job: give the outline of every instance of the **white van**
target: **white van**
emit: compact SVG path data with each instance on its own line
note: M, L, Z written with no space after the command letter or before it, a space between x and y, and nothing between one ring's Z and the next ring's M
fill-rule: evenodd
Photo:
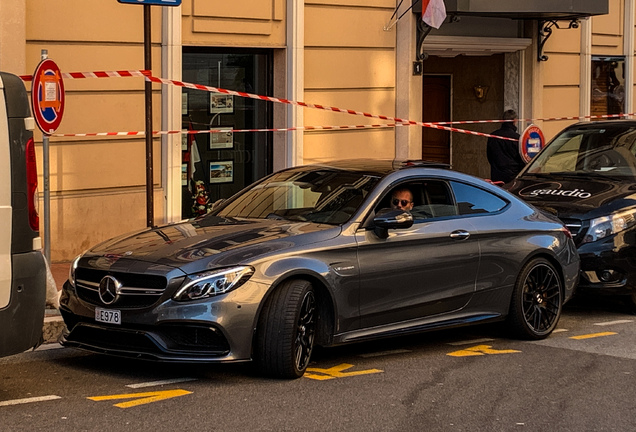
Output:
M46 299L46 265L40 249L37 185L37 172L33 136L34 120L31 114L29 98L22 80L13 74L0 72L0 357L15 354L38 345L41 341Z

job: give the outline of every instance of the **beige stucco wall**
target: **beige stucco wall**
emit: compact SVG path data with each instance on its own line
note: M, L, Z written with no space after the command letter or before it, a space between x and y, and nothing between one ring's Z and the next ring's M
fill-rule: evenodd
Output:
M623 46L624 2L621 0L609 0L609 14L598 16L592 18L592 55L623 55Z
M26 0L0 1L0 70L20 75L26 74L25 49L26 41L24 24L26 17Z
M69 260L89 246L118 234L142 228L146 225L145 162L145 141L143 136L131 138L82 138L50 137L51 243L51 261ZM48 56L56 62L62 72L86 72L108 70L138 70L144 67L143 34L143 7L96 0L26 0L26 69L30 74L39 62L41 49L48 49ZM65 79L66 101L64 116L57 134L144 131L144 80L140 78ZM154 138L154 146L155 222L163 219L160 188L161 162L159 138ZM160 74L161 8L152 8L153 72ZM161 115L159 85L153 88L153 127L159 129ZM40 197L43 197L41 133L35 132L40 179Z
M394 0L305 0L305 100L311 103L395 117L396 49L396 31L384 31L395 5ZM395 154L395 133L393 129L371 130L342 130L327 132L306 132L304 138L304 163L340 158L358 158L362 157L393 158ZM375 124L385 123L377 119L310 109L305 109L304 124L310 126L329 126Z
M557 118L579 115L580 48L581 28L567 28L567 22L560 22L561 30L553 26L553 33L545 45L544 52L549 58L545 61L538 64L539 72L542 77L543 84L542 95L542 103L539 109L533 112L533 118ZM555 134L574 121L558 120L556 121L540 121L536 122L543 130L546 140L550 140Z
M223 1L199 0L183 0L181 5L182 17L182 37L183 45L220 47L224 46L245 47L284 47L286 42L285 21L285 13L286 9L285 0L245 0Z

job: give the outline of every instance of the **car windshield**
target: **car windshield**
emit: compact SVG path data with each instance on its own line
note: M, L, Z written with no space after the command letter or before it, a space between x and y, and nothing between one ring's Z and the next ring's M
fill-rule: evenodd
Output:
M532 161L526 170L524 174L581 175L604 176L610 178L619 178L629 180L636 180L636 126L617 123L613 125L604 124L597 127L584 126L566 130L554 139L545 150Z
M225 204L218 212L213 212L218 216L228 218L259 218L282 219L296 221L306 221L336 225L341 224L349 220L378 181L379 177L360 172L314 167L306 167L302 169L289 170L276 173L251 187Z

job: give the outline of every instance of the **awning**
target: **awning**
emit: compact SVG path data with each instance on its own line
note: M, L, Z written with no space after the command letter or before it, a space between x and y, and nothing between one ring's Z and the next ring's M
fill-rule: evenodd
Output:
M596 15L609 14L609 0L444 0L448 15L505 18L523 20L571 20ZM412 0L414 14L421 14L422 4L421 0Z

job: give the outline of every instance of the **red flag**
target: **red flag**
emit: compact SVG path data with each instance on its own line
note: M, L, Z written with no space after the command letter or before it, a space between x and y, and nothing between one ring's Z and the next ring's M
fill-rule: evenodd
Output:
M446 18L446 12L445 5L443 0L422 0L422 20L428 25L437 29L441 26Z

